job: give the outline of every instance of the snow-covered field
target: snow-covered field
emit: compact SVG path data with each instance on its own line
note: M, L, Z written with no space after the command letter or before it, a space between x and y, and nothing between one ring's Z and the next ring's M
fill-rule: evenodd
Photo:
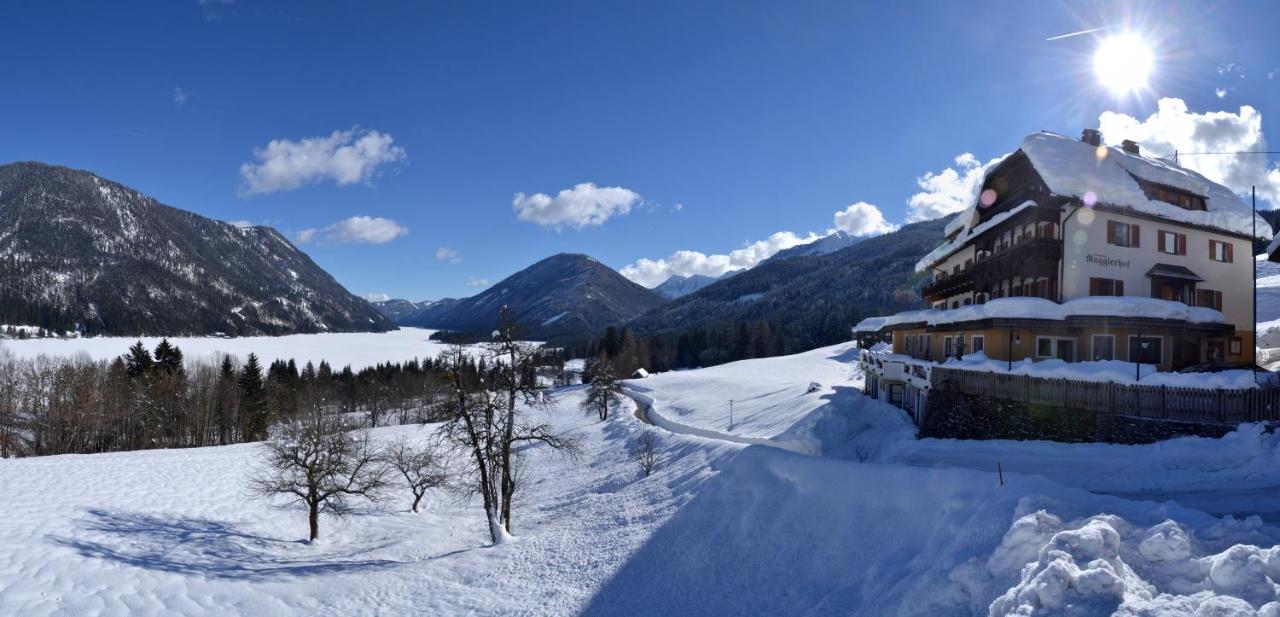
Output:
M187 359L206 358L219 354L229 354L243 359L250 353L255 353L265 365L276 359L295 359L300 366L311 360L316 364L325 359L336 369L349 365L355 370L385 362L402 362L417 358L434 358L448 346L428 339L434 330L414 328L402 328L396 331L381 333L330 333L228 338L204 337L176 337L168 339L180 347ZM96 360L114 358L125 353L130 345L140 339L150 349L161 340L157 337L91 337L93 338L0 340L0 349L6 349L19 358L31 358L41 355L69 357L83 353Z
M403 498L321 526L322 542L305 545L305 514L245 497L244 480L255 464L257 445L0 461L0 615L284 614L811 615L1280 615L1280 530L1249 514L1246 493L1280 475L1277 439L1250 426L1222 440L1184 439L1145 447L920 440L899 411L861 396L849 345L792 356L654 376L628 384L652 409L636 412L629 401L607 422L597 422L578 409L581 386L560 392L549 412L553 426L578 438L584 451L574 460L539 447L529 449L525 499L516 510L516 541L488 548L479 505L435 492L421 515L408 514ZM1218 518L1181 501L1160 503L1141 498L1144 489L1176 486L1229 496L1239 516ZM627 451L645 416L661 425L661 458L654 476L643 478ZM377 437L426 436L426 427L378 428ZM735 399L733 427L728 426L728 399ZM995 471L996 460L1004 465L1004 485Z

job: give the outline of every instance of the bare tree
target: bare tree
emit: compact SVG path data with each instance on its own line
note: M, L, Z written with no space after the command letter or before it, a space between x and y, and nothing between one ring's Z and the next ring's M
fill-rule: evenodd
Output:
M431 441L421 445L415 445L407 439L402 439L388 446L384 454L384 459L389 467L400 474L413 495L411 510L414 514L419 512L419 505L427 490L443 485L447 480L447 466L437 442Z
M612 362L603 358L599 358L588 363L585 372L590 375L590 382L586 397L580 405L589 412L594 410L598 415L601 421L607 420L610 407L615 406L621 401L621 386L618 382Z
M350 512L352 498L359 497L375 501L386 484L387 470L365 431L350 432L336 416L313 411L280 427L278 434L265 443L266 466L261 476L251 481L251 491L262 498L284 494L307 506L309 518L309 542L319 538L319 515L325 512L340 516Z
M488 349L495 360L492 382L486 384L483 374L462 347L456 346L443 356L450 395L445 406L446 421L441 430L444 437L468 452L469 466L474 478L473 490L481 495L489 525L491 540L497 544L512 530L512 505L520 483L517 472L520 468L516 458L523 444L541 444L570 455L577 453L576 442L564 436L555 434L549 424L530 423L520 412L519 401L528 405L543 404L530 379L522 379L523 370L534 356L532 346L520 341L518 328L510 312L504 308L498 330L494 332Z
M642 430L636 438L632 448L632 454L646 478L650 475L656 466L660 444L659 438L655 431L646 428Z

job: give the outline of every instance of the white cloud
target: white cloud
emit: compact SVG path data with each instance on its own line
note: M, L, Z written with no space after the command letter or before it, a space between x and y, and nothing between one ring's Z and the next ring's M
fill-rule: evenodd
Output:
M1215 95L1220 99L1225 98L1226 94L1227 94L1227 90L1223 88L1215 88Z
M365 299L370 302L384 302L391 299L389 295L385 293L368 293L364 295Z
M1251 106L1241 106L1238 112L1222 111L1199 113L1191 113L1182 99L1166 98L1158 102L1156 113L1143 120L1121 113L1105 112L1099 116L1099 125L1107 144L1117 144L1126 138L1140 143L1144 156L1170 156L1175 153L1267 151L1267 142L1262 130L1262 115ZM1188 156L1179 156L1179 165L1195 170L1241 194L1248 194L1250 187L1256 185L1259 197L1275 207L1280 206L1280 166L1268 166L1267 156L1259 155L1229 156Z
M954 158L955 165L937 173L927 172L916 180L922 191L911 196L908 200L909 211L906 219L908 223L939 218L965 209L973 203L987 168L1000 161L1003 157L996 158L983 165L972 153L964 153Z
M896 226L886 222L883 214L877 206L864 202L859 202L849 205L845 210L836 212L834 216L835 229L840 230L855 236L864 236L877 235L890 232L896 229Z
M391 219L365 216L353 216L323 228L318 229L314 228L305 229L295 233L295 238L299 244L305 244L318 237L328 243L351 243L384 244L408 233L408 229Z
M453 249L446 247L439 247L436 251L435 256L438 261L453 264L459 264L462 260L461 255Z
M654 287L674 275L690 276L696 274L717 277L733 270L752 267L781 250L814 241L822 237L816 234L801 236L789 231L773 233L769 238L751 243L727 254L706 254L696 251L685 250L677 251L664 259L652 260L643 258L619 270L625 277L643 286Z
M467 286L473 288L488 287L491 283L485 278L468 277Z
M236 220L226 221L229 224L239 228L249 228L254 226L254 222L245 219Z
M175 105L180 108L185 106L189 101L192 96L181 87L174 87L172 91L172 98Z
M684 207L684 203L677 203L672 206L671 211L674 212L672 213L681 211Z
M364 131L357 127L346 131L336 131L326 137L314 137L293 141L285 139L273 140L264 148L255 148L254 155L259 161L241 164L240 171L242 181L239 191L242 195L248 195L292 190L330 178L339 186L370 182L380 166L402 160L406 157L405 148L395 145L392 136L376 131Z
M775 232L766 239L746 244L743 248L724 254L710 254L688 250L677 251L665 258L655 260L643 258L619 270L625 277L643 286L654 287L674 275L690 276L699 275L718 277L730 271L753 267L782 250L815 241L840 230L856 236L879 235L893 230L897 227L886 222L882 213L876 206L863 202L857 202L834 214L834 228L828 229L825 234L810 233L804 236L788 231Z
M518 192L513 199L512 206L519 219L560 230L565 227L578 228L601 225L611 217L625 215L635 206L643 201L641 196L633 191L620 187L598 187L592 183L581 183L570 189L562 190L554 197L541 193L530 195Z

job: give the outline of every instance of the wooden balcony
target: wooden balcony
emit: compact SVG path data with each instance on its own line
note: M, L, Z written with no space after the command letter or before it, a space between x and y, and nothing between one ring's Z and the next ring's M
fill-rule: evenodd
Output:
M1053 264L1052 270L1056 275L1056 264L1062 257L1062 240L1052 237L1043 237L1032 234L1023 234L1007 244L994 244L978 250L976 259L965 263L958 272L943 274L922 289L922 298L931 303L949 297L974 290L1003 279L1021 274L1028 276L1038 276L1045 272L1048 265Z

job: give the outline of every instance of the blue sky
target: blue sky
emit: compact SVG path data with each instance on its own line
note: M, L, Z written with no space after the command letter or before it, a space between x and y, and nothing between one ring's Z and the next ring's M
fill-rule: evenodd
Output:
M946 210L988 160L1015 149L1025 134L1042 128L1075 136L1110 110L1110 126L1142 138L1147 147L1263 147L1280 141L1264 118L1280 118L1280 6L1273 2L1125 5L1037 3L896 3L881 7L834 3L673 2L669 3L324 3L193 0L146 3L29 3L0 9L0 161L36 160L88 169L172 204L217 219L275 225L355 293L421 299L470 294L554 252L585 252L649 285L670 273L717 272L751 262L784 245L838 228L866 234ZM1148 88L1120 95L1100 87L1091 60L1100 39L1123 30L1138 31L1151 45L1157 61ZM1268 200L1280 194L1275 160L1202 163L1235 188L1255 182ZM1111 30L1047 42L1048 37L1101 26Z

